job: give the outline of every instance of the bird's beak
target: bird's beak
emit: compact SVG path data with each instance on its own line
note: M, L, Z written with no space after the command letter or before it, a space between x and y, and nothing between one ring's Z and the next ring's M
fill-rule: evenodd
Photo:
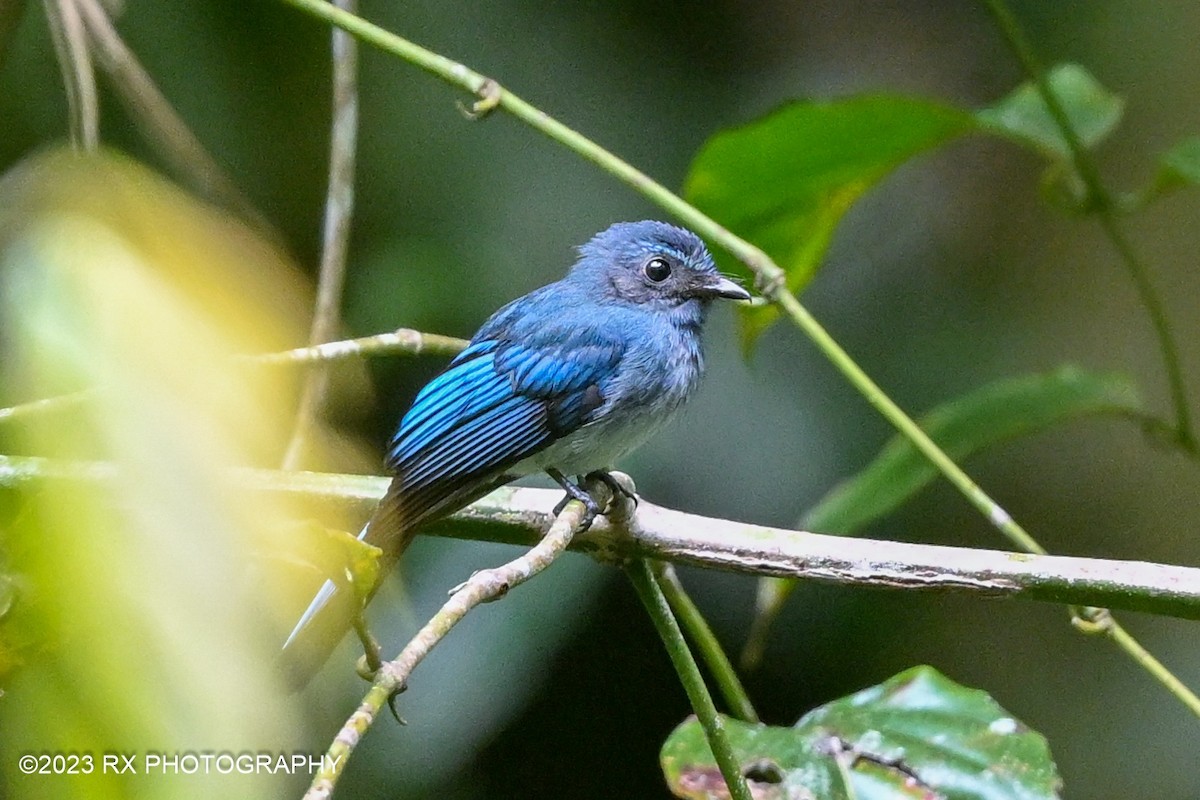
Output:
M729 299L747 301L751 299L749 292L741 286L728 278L719 275L714 277L703 285L698 293L708 297L719 297Z

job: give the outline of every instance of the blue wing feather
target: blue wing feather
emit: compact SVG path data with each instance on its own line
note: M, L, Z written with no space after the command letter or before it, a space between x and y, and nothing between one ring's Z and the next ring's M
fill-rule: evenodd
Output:
M403 419L388 451L388 465L396 476L386 502L389 526L408 528L471 500L496 485L503 471L543 449L585 423L600 401L599 384L613 371L625 349L621 341L574 327L568 331L544 326L519 339L502 336L475 341L419 393ZM371 532L371 541L389 535L387 531Z

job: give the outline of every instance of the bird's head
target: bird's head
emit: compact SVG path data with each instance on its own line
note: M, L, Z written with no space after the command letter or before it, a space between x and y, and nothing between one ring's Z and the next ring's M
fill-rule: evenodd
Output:
M710 302L718 298L749 300L750 296L746 290L717 271L712 258L701 239L690 231L657 220L615 224L595 236L580 248L580 257L569 279L587 282L590 290L611 301L654 307L667 311L693 311L699 317Z

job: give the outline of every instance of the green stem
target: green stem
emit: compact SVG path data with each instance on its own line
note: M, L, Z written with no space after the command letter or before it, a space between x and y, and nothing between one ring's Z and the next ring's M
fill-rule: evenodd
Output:
M717 711L695 660L690 651L679 626L647 560L638 558L627 565L626 571L662 639L697 716L733 800L752 800L752 796L741 772L741 767L726 734L723 720Z
M1194 714L1200 718L1200 698L1120 625L1109 610L1104 608L1071 606L1072 624L1084 634L1105 636L1143 668Z
M1010 48L1037 89L1042 100L1068 146L1075 170L1083 182L1086 193L1085 209L1095 213L1103 230L1113 245L1132 280L1149 317L1158 339L1166 373L1176 421L1174 436L1177 443L1189 453L1196 454L1199 448L1193 431L1187 393L1177 346L1161 297L1150 278L1147 266L1135 252L1117 222L1112 195L1103 183L1099 170L1050 84L1047 74L1036 52L1012 11L1003 0L982 0L996 22Z
M1114 619L1111 623L1107 635L1116 645L1130 656L1198 717L1200 717L1200 698L1152 654L1147 650Z
M673 566L664 562L655 561L652 566L660 588L681 625L698 648L702 657L734 715L747 722L756 723L760 720L732 664L705 618L684 588Z
M1120 256L1136 288L1143 305L1146 309L1158 339L1167 376L1169 390L1176 420L1174 439L1185 451L1194 455L1200 451L1192 426L1189 403L1177 346L1164 305L1151 279L1146 265L1134 251L1111 209L1102 209L1099 213L1099 222Z

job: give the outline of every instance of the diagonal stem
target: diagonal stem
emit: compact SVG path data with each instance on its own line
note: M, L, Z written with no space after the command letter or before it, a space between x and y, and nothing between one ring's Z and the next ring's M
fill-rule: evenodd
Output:
M384 707L406 684L413 671L469 612L480 605L497 599L550 566L568 547L576 534L586 528L587 511L582 502L572 501L559 513L541 541L520 557L499 567L479 571L457 588L443 606L407 644L395 659L382 665L365 697L335 737L322 761L322 765L305 795L305 800L326 800L332 795L349 759L363 736L375 722ZM607 502L607 489L589 485L587 490Z

